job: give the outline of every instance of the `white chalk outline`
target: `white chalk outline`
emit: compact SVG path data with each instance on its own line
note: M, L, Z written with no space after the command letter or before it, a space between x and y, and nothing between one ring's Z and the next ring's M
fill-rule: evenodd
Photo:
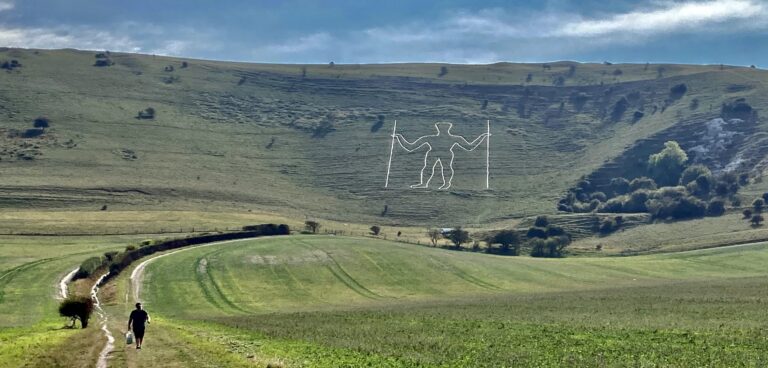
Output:
M388 186L391 164L394 151L394 144L396 140L398 145L408 152L413 152L427 145L428 149L424 156L424 165L421 170L420 175L420 183L412 185L409 188L418 189L426 189L434 176L436 167L439 162L440 166L440 171L443 183L438 189L442 190L446 190L451 187L454 174L453 163L455 156L453 149L457 146L465 151L472 152L487 138L486 153L486 189L489 189L489 163L490 141L490 121L487 119L487 132L481 135L470 143L463 136L451 134L453 124L449 122L438 122L434 124L438 134L432 135L425 135L418 138L413 143L404 138L401 134L396 134L396 120L393 129L392 138L385 182L385 188ZM450 146L451 157L449 167L452 173L446 182L442 157L437 158L431 168L431 175L424 183L424 171L428 165L429 154L432 150L432 145L426 141L424 143L418 144L421 140L431 137L439 136L441 132L440 125L447 125L446 133L457 141ZM409 147L417 146L411 150L403 144L403 140ZM472 149L462 146L461 141L467 146L472 146Z

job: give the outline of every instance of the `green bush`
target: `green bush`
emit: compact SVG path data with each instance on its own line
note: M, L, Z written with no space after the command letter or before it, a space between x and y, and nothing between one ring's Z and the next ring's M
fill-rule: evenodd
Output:
M537 216L534 223L534 226L539 227L547 227L547 226L549 223L549 221L547 217L545 216Z
M656 190L657 186L656 182L652 179L647 177L640 177L632 180L629 184L629 192L634 192L640 190Z
M78 270L74 275L73 280L81 279L90 277L97 269L104 265L105 261L102 257L95 256L87 259L82 262Z
M511 230L503 230L486 240L489 245L489 249L492 253L492 249L491 245L496 244L501 244L500 253L504 254L519 255L520 246L521 240L519 235L517 231Z
M762 199L764 198L757 198L752 202L752 206L754 210L754 212L759 213L761 213L765 204L765 201Z
M658 153L650 155L648 162L648 169L651 176L659 185L664 186L674 185L678 183L688 157L684 150L683 150L676 141L669 141L664 144L665 147Z
M617 197L610 199L601 205L598 210L599 212L612 213L619 213L623 212L623 206L625 199L626 201L626 196L620 196L622 197Z
M549 237L562 236L566 234L565 230L561 227L554 225L549 225L546 229L546 236Z
M614 178L610 180L609 186L613 194L613 196L617 196L627 194L630 190L630 182L626 179L622 177L617 177L619 178Z
M722 216L725 212L725 201L717 198L710 201L707 206L707 213L706 211L707 216Z
M377 236L380 234L381 229L379 226L375 225L374 225L370 227L370 231L372 235Z
M679 184L684 186L691 182L695 181L701 176L712 177L711 171L705 166L700 164L696 164L689 167L685 169L682 173L680 177Z
M595 192L591 194L590 199L599 201L600 202L605 202L607 199L607 197L605 193L601 192Z
M113 261L118 254L120 252L114 251L108 251L110 252L105 252L104 255L106 261L109 262Z
M459 226L448 232L445 236L448 239L453 243L456 248L460 248L461 244L468 242L470 238L469 232L465 231Z
M546 228L538 227L532 227L527 231L526 236L529 238L536 238L545 239L547 236L547 230Z
M80 320L82 328L87 328L89 320L93 311L94 305L93 300L89 297L84 297L70 297L62 301L58 309L60 316L71 318L73 328L76 320Z
M700 217L705 216L707 209L707 204L696 197L690 196L685 196L680 198L666 197L655 198L648 201L648 211L656 218L667 219L665 218L682 219Z
M621 212L630 213L634 213L647 212L648 210L646 203L649 197L650 192L646 190L638 190L629 195L627 200L623 203Z
M537 257L558 258L564 256L564 250L570 243L570 238L566 236L558 236L546 239L537 239L531 242L532 247L531 252L531 257Z

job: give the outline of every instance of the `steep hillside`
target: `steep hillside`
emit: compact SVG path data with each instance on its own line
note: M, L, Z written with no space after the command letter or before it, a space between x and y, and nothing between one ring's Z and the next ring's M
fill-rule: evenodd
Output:
M354 222L409 223L431 225L472 224L555 211L558 198L580 178L638 158L634 152L656 152L668 136L681 140L685 149L695 149L695 136L705 134L715 118L726 118L722 105L743 97L755 112L738 127L739 138L711 163L719 168L748 155L750 168L759 167L764 154L760 144L767 122L758 112L768 104L768 73L755 69L720 66L578 64L569 62L543 64L444 65L430 64L357 65L269 65L188 60L132 54L2 49L0 61L10 61L0 74L0 206L7 208L122 209L199 209L241 211L258 208L296 216L314 216ZM485 190L486 168L485 144L472 152L456 150L452 188L442 191L439 171L428 189L411 189L409 185L418 183L425 151L409 153L395 144L393 159L389 161L395 119L398 131L409 141L435 132L434 122L453 122L452 132L472 140L485 132L490 119L489 189ZM47 117L49 127L29 130L40 115ZM152 107L154 118L138 118L139 112ZM669 89L684 83L687 89L681 96Z

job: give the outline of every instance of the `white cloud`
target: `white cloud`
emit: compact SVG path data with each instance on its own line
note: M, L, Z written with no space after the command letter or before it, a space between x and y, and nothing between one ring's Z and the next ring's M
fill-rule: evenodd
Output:
M704 27L729 22L765 19L768 15L768 10L764 4L749 0L720 0L718 1L694 2L695 1L671 3L660 9L637 11L621 14L617 14L604 19L597 19L583 20L567 23L552 33L553 36L580 37L593 37L618 33L630 33L653 34L695 30Z
M178 56L186 55L205 47L216 49L205 45L210 45L207 36L193 30L184 30L183 39L167 38L168 32L161 28L149 24L145 25L129 22L113 26L110 30L84 26L75 27L69 26L63 26L47 28L43 27L15 27L0 24L0 46L7 47L50 49L70 48L90 50L103 50L145 53L161 55Z
M0 1L0 12L5 11L12 10L14 7L14 3L9 1Z
M334 39L328 33L324 32L315 33L277 44L273 44L263 47L261 51L264 51L270 53L284 54L297 53L321 49L328 47Z
M40 48L42 49L73 48L96 50L97 49L106 49L118 51L138 52L142 50L137 42L129 37L116 35L110 32L92 29L87 27L71 28L25 28L0 26L0 45L7 47Z

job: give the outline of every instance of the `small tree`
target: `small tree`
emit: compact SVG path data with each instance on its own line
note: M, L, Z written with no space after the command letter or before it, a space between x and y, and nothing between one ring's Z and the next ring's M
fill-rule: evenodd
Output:
M707 215L710 216L720 216L724 214L725 212L725 201L717 198L710 201L707 207Z
M374 225L370 227L371 234L375 236L378 236L380 233L381 229L379 226L375 225Z
M67 317L71 319L72 327L74 327L76 321L80 320L82 329L87 327L94 306L93 301L90 297L84 297L69 297L63 301L61 303L59 307L59 314L64 317Z
M677 184L683 171L685 163L688 159L687 154L682 149L676 141L668 141L664 144L665 148L658 153L653 154L649 157L648 164L649 171L654 180L661 186L669 186Z
M34 119L33 123L33 127L36 128L40 128L44 129L50 127L50 121L47 117L41 116Z
M457 227L447 233L446 236L454 245L458 250L461 246L461 244L468 242L470 239L469 232L464 230L460 227Z
M433 247L437 245L437 241L442 237L442 232L438 229L430 229L426 232L429 237Z
M321 226L319 222L312 220L309 220L305 221L305 229L310 232L314 234L316 234L317 233Z
M765 201L762 199L764 198L757 198L752 202L752 206L754 210L754 212L759 213L761 213L765 204Z
M527 231L526 236L529 238L539 238L543 239L547 237L547 230L546 228L536 227L532 227Z
M156 112L154 108L153 107L149 107L142 111L139 111L136 118L139 119L154 119L155 117Z
M446 75L448 72L448 70L446 66L441 66L440 69L440 74L439 72L438 77L442 77Z
M761 224L764 220L764 218L763 216L759 214L754 214L750 221L752 225L752 226L757 227L761 226Z
M753 214L751 210L750 209L746 209L741 213L743 213L743 217L744 219L748 219L751 218L752 214Z
M657 185L654 180L647 177L640 177L632 180L629 184L629 191L634 192L640 190L657 190Z
M684 170L681 175L679 182L680 185L686 185L696 180L702 176L708 177L712 177L711 171L705 166L700 164L696 164L689 167Z
M512 247L511 255L519 255L520 245L520 236L516 231L512 230L503 230L486 240L490 244L501 244L501 253L505 254L510 253L510 248Z
M542 215L543 216L537 216L534 223L534 226L539 227L547 227L549 223L549 222L547 217Z
M630 191L630 182L626 179L622 177L618 177L616 178L612 178L610 182L609 186L614 196L626 194Z
M669 96L671 100L677 100L683 97L687 91L688 89L687 85L685 83L681 83L674 86L670 89L670 93Z

